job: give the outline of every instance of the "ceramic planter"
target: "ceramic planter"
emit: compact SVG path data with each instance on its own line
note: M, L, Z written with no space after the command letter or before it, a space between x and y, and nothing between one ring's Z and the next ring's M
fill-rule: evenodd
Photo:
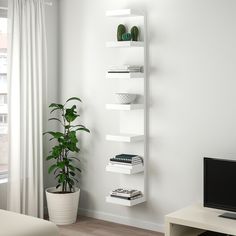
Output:
M65 225L72 224L76 222L78 209L80 193L80 189L79 188L75 188L75 192L71 193L67 193L61 194L63 193L57 193L58 191L59 190L54 187L50 188L46 188L46 196L48 208L49 216L49 220L58 225Z

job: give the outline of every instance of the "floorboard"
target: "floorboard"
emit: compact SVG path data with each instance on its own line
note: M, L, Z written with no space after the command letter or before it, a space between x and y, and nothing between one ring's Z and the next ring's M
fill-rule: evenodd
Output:
M164 234L159 233L152 231L145 230L133 227L123 225L104 221L86 217L82 217L80 216L75 224L70 225L66 226L60 226L60 235L63 236L127 236L164 236Z

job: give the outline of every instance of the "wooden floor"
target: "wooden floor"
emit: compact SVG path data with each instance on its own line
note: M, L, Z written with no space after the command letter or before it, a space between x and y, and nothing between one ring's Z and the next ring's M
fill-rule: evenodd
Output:
M164 236L163 234L151 231L141 229L133 227L117 224L99 220L91 218L83 217L80 216L77 222L77 223L67 226L60 226L60 235L63 236L127 236Z

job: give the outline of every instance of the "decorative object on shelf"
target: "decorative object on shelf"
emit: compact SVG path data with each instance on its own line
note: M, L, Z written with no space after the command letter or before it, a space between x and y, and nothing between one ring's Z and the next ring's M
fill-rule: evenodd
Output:
M116 99L119 105L120 104L131 104L135 100L137 95L136 94L124 93L115 93Z
M126 154L119 154L112 158L110 158L110 164L113 164L132 166L140 164L143 164L143 160L140 156L136 155Z
M131 35L132 41L138 41L139 34L139 30L137 26L133 26L131 29Z
M110 192L110 196L116 198L121 198L127 200L132 200L137 199L143 196L141 191L133 189L118 188L118 189L113 190Z
M108 73L133 73L131 72L135 73L142 72L142 68L144 67L137 65L119 65L117 66L110 66L108 69Z
M131 41L131 34L129 33L126 33L122 34L122 41Z
M71 97L63 104L52 103L49 107L52 114L55 110L60 112L60 116L55 118L50 118L49 121L57 121L63 129L63 131L50 131L43 133L51 135L50 141L53 141L55 144L46 160L53 162L47 171L54 174L55 178L58 183L56 187L46 189L46 193L49 215L49 219L53 222L59 225L71 224L76 221L80 192L79 188L75 187L77 180L78 173L81 171L77 165L78 163L78 159L75 155L79 153L78 140L76 134L82 131L91 132L83 125L73 123L79 118L79 114L77 112L77 107L74 103L72 106L67 106L70 101L82 102L78 97Z
M119 24L117 28L117 41L122 41L122 35L126 33L126 29L125 25L121 24Z

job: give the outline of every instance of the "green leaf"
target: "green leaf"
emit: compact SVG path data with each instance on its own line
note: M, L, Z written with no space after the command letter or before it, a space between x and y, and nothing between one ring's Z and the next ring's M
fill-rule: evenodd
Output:
M68 166L70 162L70 160L65 158L64 157L64 162L66 166Z
M52 109L50 112L50 114L57 110L61 110L61 109L57 107L57 108Z
M78 184L79 182L79 180L75 179L77 178L72 177Z
M52 103L48 106L51 108L54 107L52 108L56 108L63 109L64 107L62 104Z
M50 160L56 158L52 155L51 155L47 157L46 160Z
M58 162L57 165L57 167L61 168L62 170L65 166L65 162L63 160L62 162Z
M68 133L68 137L70 138L70 142L74 144L75 144L79 141L78 140L76 136L76 132L74 131L72 131Z
M60 171L60 168L56 168L54 171L54 176L59 169Z
M62 150L61 146L54 146L52 149L52 156L56 157L55 158L59 157L62 151Z
M75 167L71 165L68 166L70 170L74 171L75 169Z
M47 131L49 132L44 132L43 135L48 134L52 135L54 138L59 138L63 136L64 134L60 132Z
M74 131L80 131L78 130L84 131L90 133L90 130L86 128L78 128Z
M61 173L60 173L56 175L55 178L58 178L59 177Z
M65 119L66 119L68 123L69 121L69 123L74 121L77 117L79 117L79 115L77 115L77 112L75 110L76 107L74 106L71 108L66 109L65 115Z
M84 125L71 125L72 128L79 127L86 128Z
M75 184L73 180L72 179L68 179L68 182L73 186Z
M76 97L73 97L69 98L66 102L66 103L72 100L76 100L80 102L82 102L80 98Z
M77 167L74 168L79 171L80 173L81 171L81 169Z
M57 169L57 166L58 165L54 164L53 165L49 167L48 171L49 175L56 167Z
M75 173L71 171L70 172L69 171L70 175L75 176Z
M47 120L49 121L53 121L54 120L59 122L62 123L60 119L56 118L51 118Z
M63 183L66 179L66 178L65 174L61 174L59 177L59 181L58 179L59 183Z
M60 187L61 185L62 184L58 184L56 187L56 189Z
M78 158L74 157L67 157L70 159L75 160L80 162L80 160Z

